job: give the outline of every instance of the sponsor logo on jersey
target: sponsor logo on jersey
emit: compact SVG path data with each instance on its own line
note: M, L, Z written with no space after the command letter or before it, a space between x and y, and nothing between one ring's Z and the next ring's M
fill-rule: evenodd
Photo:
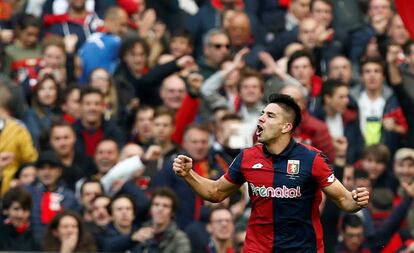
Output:
M298 160L288 160L287 167L287 173L291 175L295 175L299 174L300 166L300 161Z
M252 189L252 194L255 196L265 197L280 198L297 198L301 197L301 190L299 185L295 188L289 188L284 185L281 187L275 187L277 188L261 186L256 186L252 183L250 183L251 191Z
M259 163L257 163L253 165L252 168L255 169L259 169L263 167L263 164Z

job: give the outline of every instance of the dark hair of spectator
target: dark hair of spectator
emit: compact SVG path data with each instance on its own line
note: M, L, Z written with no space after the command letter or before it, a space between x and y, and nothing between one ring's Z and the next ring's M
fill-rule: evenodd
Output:
M159 106L161 107L157 107L154 114L154 119L161 116L167 116L171 118L173 124L175 124L175 112L169 108L165 106Z
M310 4L310 10L313 11L315 1L316 2L323 2L325 4L330 6L331 10L333 10L333 5L332 0L312 0Z
M386 68L385 65L385 61L379 56L375 56L377 57L367 57L362 59L360 65L360 72L362 75L365 65L372 63L381 66L382 72L385 77L385 72Z
M316 64L315 65L315 60L313 54L306 50L298 50L293 53L288 60L287 66L287 70L290 75L291 73L291 68L293 63L298 59L304 57L308 58L312 68L315 68Z
M51 126L50 129L50 133L52 132L54 128L59 127L67 127L72 130L72 131L75 135L75 131L73 127L69 122L61 120L61 119L57 120L52 120Z
M299 125L302 119L301 112L301 110L299 106L294 100L291 96L283 94L274 93L269 96L268 100L268 104L273 103L277 104L290 114L294 114L294 121L292 122L293 128L292 126L292 131Z
M361 179L365 179L369 180L369 175L367 171L363 169L355 169L354 172L354 180Z
M30 210L32 207L32 199L31 195L25 188L18 186L19 187L10 188L10 190L6 192L4 196L3 195L2 206L2 210L5 210L10 208L13 203L14 202L15 202L19 203L23 210Z
M322 103L323 105L324 103L324 98L325 96L329 96L332 97L337 89L340 87L348 87L348 85L340 80L336 79L327 79L323 84L321 93Z
M124 59L127 53L131 51L136 45L141 45L144 51L144 53L147 57L149 54L150 50L148 44L143 39L133 36L135 37L130 37L125 39L122 43L119 52L119 57L122 62L125 62Z
M92 236L86 229L79 214L73 211L67 210L57 214L52 220L47 229L45 233L43 242L42 246L44 251L55 252L59 252L61 247L61 241L54 235L59 226L60 221L67 216L73 217L77 221L78 225L79 234L78 235L78 241L74 251L77 252L88 252L92 251L92 252L96 251L96 246Z
M193 45L193 40L190 33L187 30L183 29L176 29L176 30L172 32L171 36L171 40L170 41L175 38L182 38L186 39L190 47L194 46Z
M369 146L364 149L361 156L362 159L367 159L365 158L371 157L377 162L382 163L386 165L388 165L391 156L389 148L383 144L375 144L370 146Z
M66 54L65 44L64 43L63 38L57 35L49 35L45 37L42 43L42 48L41 50L43 54L47 48L51 46L55 46L62 50L63 53Z
M82 89L77 85L72 85L68 86L63 90L62 95L62 102L65 103L66 103L73 91L78 90L80 91Z
M409 40L403 47L404 54L407 56L412 55L410 54L414 53L412 49L412 47L414 44L414 42L411 40Z
M100 181L101 180L99 180L95 178L87 178L82 184L80 190L80 194L83 195L83 191L86 184L93 183L98 184L100 188L102 193L104 192L104 190L103 186Z
M172 203L172 214L174 215L178 207L179 203L178 197L174 191L167 187L159 187L161 188L157 188L153 191L151 199L151 206L155 198L156 197L165 197L170 199Z
M132 205L133 209L133 213L135 217L137 210L136 206L135 201L130 195L126 194L117 194L119 195L115 195L111 200L108 206L107 205L107 210L110 215L112 215L112 207L115 202L120 199L124 198L128 200L129 200Z
M348 226L354 228L355 228L363 226L362 220L358 215L354 214L345 214L342 221L342 231L345 231L345 228Z
M16 172L13 177L15 179L19 179L21 174L25 169L25 168L29 167L34 166L36 165L32 162L26 162L28 163L24 163L19 166Z
M97 144L97 148L100 144L101 146L101 143L106 142L111 142L115 144L118 152L120 151L120 148L118 142L114 139L110 137L108 137L101 139Z
M32 97L32 107L39 115L43 115L45 114L45 110L44 106L40 100L39 99L38 94L40 90L47 80L48 81L52 81L55 87L56 91L56 98L54 103L51 107L52 110L58 110L59 108L61 97L61 90L59 85L56 80L52 74L46 74L37 84L34 90L34 93Z
M101 198L105 198L109 200L110 202L111 200L111 198L107 195L103 194L99 194L97 195L93 198L91 202L94 203L97 199ZM108 205L109 207L109 204Z
M17 18L16 28L19 30L24 30L28 28L29 27L35 27L41 29L42 23L40 19L35 17L34 15L28 14L22 13L24 14L20 14Z
M98 94L103 100L104 96L100 90L96 88L88 86L86 86L81 89L80 100L80 102L82 102L84 97L91 94Z

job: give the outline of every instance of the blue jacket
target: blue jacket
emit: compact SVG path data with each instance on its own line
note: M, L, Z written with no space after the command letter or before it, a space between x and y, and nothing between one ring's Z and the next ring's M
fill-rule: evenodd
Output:
M43 224L41 220L41 211L42 213L41 206L42 196L47 190L43 184L39 182L36 182L32 185L26 186L27 190L32 194L33 205L31 213L31 223L33 230L34 236L37 241L42 241L45 227L48 224ZM63 183L59 182L57 187L54 193L58 193L63 197L60 203L63 209L76 211L80 210L80 208L74 193L63 185Z

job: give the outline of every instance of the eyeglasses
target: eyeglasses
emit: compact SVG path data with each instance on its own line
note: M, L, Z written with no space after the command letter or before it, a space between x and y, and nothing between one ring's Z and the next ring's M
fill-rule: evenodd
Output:
M210 46L211 46L218 50L219 49L225 47L226 49L230 49L230 44L221 44L211 43Z

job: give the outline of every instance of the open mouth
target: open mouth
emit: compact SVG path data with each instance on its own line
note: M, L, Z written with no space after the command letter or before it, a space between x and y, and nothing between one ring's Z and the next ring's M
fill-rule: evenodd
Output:
M257 125L256 135L259 136L261 135L263 131L263 127L259 125Z

